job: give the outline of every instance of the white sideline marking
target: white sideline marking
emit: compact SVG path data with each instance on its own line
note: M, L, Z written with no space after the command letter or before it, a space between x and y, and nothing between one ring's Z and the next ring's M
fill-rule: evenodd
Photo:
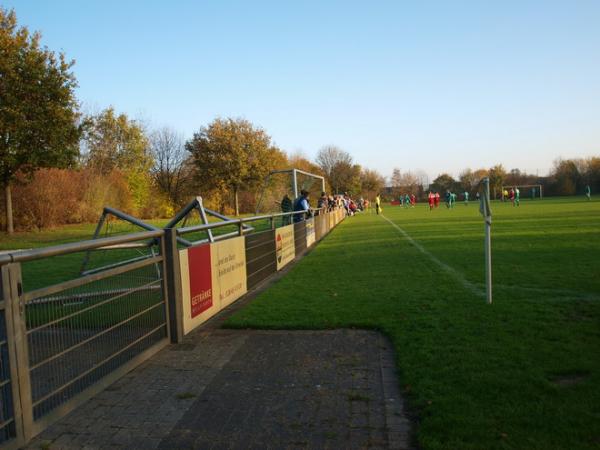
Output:
M439 266L440 268L460 281L463 286L464 287L471 292L476 295L485 297L485 292L480 289L475 285L470 282L459 272L450 266L440 260L427 250L420 244L410 237L411 236L407 233L395 223L388 219L385 215L381 214L383 218L401 233L403 237L407 239L410 243L433 262Z

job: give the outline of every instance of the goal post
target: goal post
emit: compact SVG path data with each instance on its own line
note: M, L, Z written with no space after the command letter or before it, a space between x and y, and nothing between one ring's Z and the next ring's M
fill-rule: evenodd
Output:
M325 188L325 181L324 177L298 169L272 170L265 179L262 191L256 205L256 214L275 212L280 212L281 201L286 194L292 201L297 198L302 190L306 190L310 192L315 200Z
M503 201L507 201L507 196L505 196L504 192L510 192L510 189L518 188L520 193L520 199L543 199L543 184L529 184L527 185L510 185L502 186L501 191L501 197Z

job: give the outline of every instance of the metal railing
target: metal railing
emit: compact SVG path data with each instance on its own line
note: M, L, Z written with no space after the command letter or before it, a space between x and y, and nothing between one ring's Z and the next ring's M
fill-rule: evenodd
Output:
M69 412L172 341L177 343L182 339L181 284L179 258L183 235L214 230L214 240L237 236L248 236L245 247L248 284L254 285L275 272L275 229L294 223L293 217L300 214L318 216L328 211L315 209L242 218L175 229L166 228L29 250L0 254L1 281L0 320L0 447L11 448L23 445L51 423ZM65 264L79 268L77 261L58 262L59 258L67 258L93 251L113 251L114 258L100 268L80 275L79 270L48 279L42 277L37 269L46 267L48 273L61 272ZM24 285L23 272L35 280ZM139 248L147 248L147 253L140 256ZM28 269L27 264L37 265L35 270ZM133 251L138 251L136 258L130 258Z
M10 361L18 367L18 390L14 385L11 393L18 401L19 415L9 410L5 416L14 422L18 431L5 437L22 436L21 443L40 432L56 419L64 415L168 343L169 327L165 279L164 230L156 230L123 236L93 240L1 255L3 282L3 304L12 316L12 329L6 337L15 344L15 358ZM144 241L155 239L158 250L144 258L92 274L74 278L24 292L21 263L43 260L51 264L52 258L113 245ZM9 385L11 377L0 383L0 388Z

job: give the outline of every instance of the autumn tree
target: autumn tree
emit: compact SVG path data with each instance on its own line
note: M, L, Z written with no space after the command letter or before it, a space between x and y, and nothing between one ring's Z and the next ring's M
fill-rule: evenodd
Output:
M6 231L13 233L12 197L11 186L18 173L33 174L37 169L53 167L63 168L73 165L76 161L81 130L78 124L78 107L74 91L77 85L75 77L71 71L74 62L67 60L63 53L56 54L40 44L41 37L40 33L30 33L26 27L18 27L16 13L0 8L0 178L5 194Z
M478 184L479 180L475 172L468 168L462 171L459 175L459 180L460 186L463 191L470 192Z
M336 146L331 145L320 148L315 161L324 173L329 184L335 193L340 193L348 190L356 182L360 175L360 171L357 172L354 167L352 155Z
M192 164L189 160L189 154L186 150L184 141L181 135L169 127L165 127L153 132L150 137L150 150L153 161L153 166L151 170L152 176L155 184L170 202L172 207L181 207L185 201L187 193L190 191L190 185L192 182Z
M402 174L400 180L400 185L404 190L409 191L414 193L418 191L419 183L419 179L416 175L409 171Z
M489 181L489 186L493 193L493 198L497 198L497 193L501 191L504 181L506 177L506 172L503 166L500 164L496 165L489 169L488 173Z
M217 189L230 190L233 195L235 214L239 216L239 194L241 190L255 187L261 184L266 176L282 156L282 152L271 144L271 138L263 129L256 127L246 119L218 118L207 126L203 126L186 144L186 148L192 156L197 170L197 176L203 179L210 187Z
M126 114L116 114L114 108L110 107L100 113L86 118L86 125L83 143L85 165L106 176L115 169L122 171L126 178L136 211L142 208L149 198L151 185L150 172L153 163L148 140L141 124L128 118Z
M361 190L361 166L356 164L350 164L346 162L340 162L334 166L335 181L337 185L337 192L340 193L345 192L351 195L358 194Z
M581 175L575 161L559 159L554 162L554 166L552 172L552 178L554 182L554 190L560 195L573 195L577 192L581 179Z
M584 168L582 172L585 185L589 185L594 193L598 193L600 190L600 157L591 157L586 159L584 164Z
M318 175L324 176L326 175L319 165L309 160L303 152L297 151L288 155L288 159L289 167L301 170Z
M402 176L401 172L399 168L394 168L392 174L391 178L391 182L392 192L394 196L398 196L400 194L402 183Z
M486 169L481 168L473 171L473 177L475 181L476 179L476 185L478 185L483 178L488 177L488 170Z
M434 191L442 193L448 190L453 191L455 186L456 181L452 176L446 173L442 173L433 182L431 187Z
M385 187L385 179L380 173L375 170L363 169L360 176L361 182L361 192L367 196L367 198L372 198L378 193Z

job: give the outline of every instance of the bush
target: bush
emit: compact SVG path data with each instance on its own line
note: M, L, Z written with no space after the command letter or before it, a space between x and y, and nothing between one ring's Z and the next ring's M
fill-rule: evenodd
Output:
M75 170L51 168L38 170L30 178L20 174L12 189L13 209L15 229L20 230L26 230L41 229L73 223L93 222L97 221L101 214L104 206L110 206L130 214L135 213L126 177L118 170L114 170L107 175L103 175L90 169ZM4 220L4 205L2 201L1 212Z
M13 188L13 208L15 225L20 229L40 229L68 223L78 222L78 209L82 178L72 171L61 169L41 169L34 174L33 178L29 180L23 176L19 177Z

